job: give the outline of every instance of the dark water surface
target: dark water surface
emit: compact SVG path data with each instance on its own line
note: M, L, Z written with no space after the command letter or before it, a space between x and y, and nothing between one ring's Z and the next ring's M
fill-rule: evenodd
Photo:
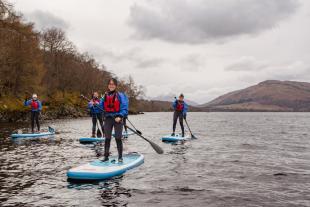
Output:
M9 134L23 126L0 125L0 206L193 206L297 206L310 206L310 113L189 113L188 118L194 133L199 139L175 145L162 143L160 137L170 133L172 113L148 113L144 115L130 116L131 120L144 134L165 149L165 155L157 155L148 144L136 136L131 136L125 143L125 151L137 151L145 155L145 163L136 169L129 171L121 177L96 183L71 183L67 181L66 172L69 168L86 163L96 158L95 147L82 145L78 141L79 137L89 135L91 127L90 119L62 120L45 123L45 128L48 124L55 127L60 134L51 139L27 140L15 142L8 138ZM112 152L116 153L114 140Z

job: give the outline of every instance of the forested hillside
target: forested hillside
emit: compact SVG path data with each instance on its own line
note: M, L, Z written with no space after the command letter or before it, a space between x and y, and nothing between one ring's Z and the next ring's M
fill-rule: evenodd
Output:
M97 89L100 93L104 93L107 81L111 76L116 77L106 70L104 66L99 64L90 54L78 51L75 45L67 37L64 31L58 28L50 28L43 31L35 31L33 23L25 22L21 15L14 10L13 6L5 1L0 0L0 90L0 120L5 121L13 121L25 118L27 109L23 105L23 101L26 97L30 97L32 93L37 93L44 104L43 117L50 118L70 117L81 116L85 114L85 102L78 98L81 93L89 95ZM128 94L131 104L131 111L136 111L137 102L136 98L143 93L140 87L136 85L131 77L126 80L121 80L120 89Z

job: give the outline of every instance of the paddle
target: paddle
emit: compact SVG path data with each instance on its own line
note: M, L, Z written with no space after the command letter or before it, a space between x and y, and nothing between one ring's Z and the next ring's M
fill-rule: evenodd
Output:
M128 118L127 116L126 118L128 121L138 134L142 135L142 132L136 129L136 128ZM127 125L126 126L127 128Z
M143 139L149 143L155 151L159 154L163 154L164 152L162 148L153 142L146 138L140 134L135 130L131 128L126 125L127 128Z
M190 128L186 119L184 119L187 126L190 132L192 140L193 139L197 139L197 137L193 135L193 134Z
M126 125L127 128L143 139L149 143L155 151L159 154L163 154L164 151L163 151L161 147L160 147L156 144L148 139L141 135L142 133L140 134L135 130L131 128ZM81 98L86 99L84 100L91 101L88 98L81 94ZM94 105L98 108L103 111L104 111L100 106L96 105Z
M97 128L98 126L97 133L97 137L103 137L103 134L101 130L102 130L101 124L100 123L98 119L97 120Z
M52 133L56 132L55 131L55 129L49 126L48 127L48 131Z
M193 135L193 134L190 128L186 119L185 117L184 119L186 124L190 132L191 136L191 138L196 139L197 139L197 137ZM174 97L176 101L178 100L176 99L178 98Z

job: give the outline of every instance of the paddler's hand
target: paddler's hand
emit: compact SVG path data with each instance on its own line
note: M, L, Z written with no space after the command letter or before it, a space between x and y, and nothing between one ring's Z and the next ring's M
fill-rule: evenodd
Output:
M116 123L120 123L122 120L122 118L120 117L116 117L115 120Z

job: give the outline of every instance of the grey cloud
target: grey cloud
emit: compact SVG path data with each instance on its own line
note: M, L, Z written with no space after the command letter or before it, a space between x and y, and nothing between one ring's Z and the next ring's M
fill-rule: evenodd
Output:
M62 28L60 29L67 30L69 27L69 23L62 19L63 18L58 17L53 14L46 11L36 10L28 14L27 12L25 15L26 19L35 23L35 27L40 30L52 27Z
M151 59L147 59L138 61L137 62L136 66L139 68L143 68L158 67L162 65L165 61L163 58L149 58Z
M181 59L178 63L179 67L184 71L190 71L195 72L199 71L200 68L204 66L204 61L203 57L198 54L189 54Z
M255 60L255 58L253 57L241 57L240 59L229 65L224 68L224 70L229 71L257 71L264 70L268 65L265 63L264 62Z
M239 64L233 64L227 67L226 66L226 71L236 73L238 73L238 77L239 81L244 82L250 83L258 82L271 79L280 80L289 80L310 81L310 65L302 61L287 62L279 64L267 63L262 64L262 61L259 61L253 58L249 58L248 60L243 62ZM240 65L240 68L236 67Z
M120 51L114 51L93 46L88 49L94 56L104 61L104 60L108 59L115 63L119 62L128 61L132 63L136 68L145 69L151 68L154 67L159 67L168 61L167 59L160 57L149 57L145 55L141 54L144 52L139 48L133 48L128 50Z
M266 30L276 27L279 23L293 14L299 6L299 0L206 0L155 0L146 0L143 4L139 3L131 7L129 25L135 29L135 37L146 39L151 39L155 38L178 43L198 43L212 41L220 42L228 40L230 38L242 35L256 35Z

